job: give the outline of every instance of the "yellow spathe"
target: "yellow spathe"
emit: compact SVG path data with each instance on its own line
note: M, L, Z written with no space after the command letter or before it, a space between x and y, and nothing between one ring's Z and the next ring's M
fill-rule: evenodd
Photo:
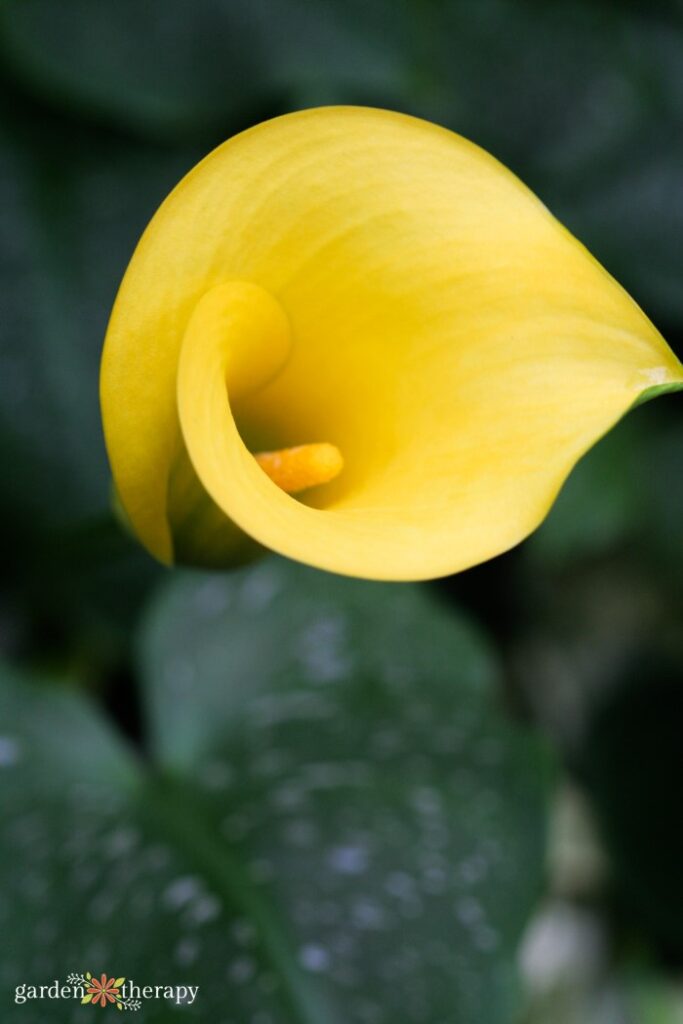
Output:
M405 580L437 577L467 568L512 547L542 521L573 464L650 388L683 386L683 367L639 307L517 178L479 147L440 127L400 114L366 108L334 107L302 111L259 125L224 143L188 174L155 214L130 263L112 313L102 362L101 397L106 440L117 491L129 522L142 543L160 560L229 565L259 545L323 569L369 578ZM337 477L313 475L298 498L284 492L253 456L309 446L338 451Z

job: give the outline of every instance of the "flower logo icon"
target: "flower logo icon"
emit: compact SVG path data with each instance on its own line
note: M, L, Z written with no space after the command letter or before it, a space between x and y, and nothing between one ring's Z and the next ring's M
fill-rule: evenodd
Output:
M99 981L94 978L89 978L90 986L87 990L86 994L81 1001L83 1005L92 1002L93 1006L98 1004L103 1007L109 1003L121 1005L120 992L120 988L125 981L125 978L109 978L103 973Z
M123 977L115 978L108 978L106 974L102 973L99 980L88 971L84 973L73 973L68 976L67 983L78 987L85 993L81 998L81 1005L98 1005L102 1007L114 1004L118 1010L136 1010L140 1009L141 1004L139 999L132 998L121 989L127 980Z

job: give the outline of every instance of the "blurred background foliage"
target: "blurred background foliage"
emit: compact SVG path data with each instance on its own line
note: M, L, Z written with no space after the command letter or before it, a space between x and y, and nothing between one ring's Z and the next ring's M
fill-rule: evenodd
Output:
M633 411L576 469L544 527L516 550L462 576L419 587L383 587L333 580L271 560L233 577L164 572L122 535L109 510L108 474L98 415L97 365L109 311L127 259L151 214L176 181L211 147L256 121L307 105L348 102L392 107L438 121L487 147L522 177L639 301L681 356L683 335L683 4L528 0L3 0L0 4L0 462L3 470L0 705L2 1020L78 1020L83 1011L61 1004L12 1004L12 987L91 968L154 983L200 983L194 1007L146 1006L148 1020L197 1019L229 1024L428 1022L434 1024L669 1024L683 1020L682 717L683 405L674 395Z

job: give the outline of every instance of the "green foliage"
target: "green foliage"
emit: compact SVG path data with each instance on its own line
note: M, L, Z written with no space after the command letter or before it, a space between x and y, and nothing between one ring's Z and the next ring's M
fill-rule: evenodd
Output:
M590 451L571 473L547 519L526 544L524 552L534 571L556 570L587 563L592 559L626 550L642 563L650 563L664 579L675 584L683 560L682 533L676 526L683 516L683 485L676 468L683 440L683 424L678 413L680 398L659 398L659 405L633 411Z
M199 154L162 154L146 145L130 146L64 122L45 126L13 113L0 131L0 172L7 196L2 208L2 315L6 333L0 364L0 453L5 464L13 466L13 477L3 515L24 524L28 515L42 527L61 527L102 513L109 505L109 479L101 432L97 384L100 353L109 310L131 250L158 202Z
M619 689L607 694L592 722L580 764L581 775L598 813L604 840L614 867L614 896L632 918L642 923L673 955L683 955L683 922L680 911L683 900L683 878L680 867L683 856L683 831L679 826L679 785L683 772L683 747L679 739L683 702L679 671L681 650L675 662L664 658L630 665Z
M3 962L4 987L89 970L154 982L200 984L200 998L187 1019L333 1022L446 1020L459 1024L506 1024L517 1002L515 946L541 887L549 761L541 741L512 724L496 703L497 666L477 630L442 608L420 588L363 584L329 577L273 560L228 578L196 574L176 578L160 593L141 633L140 660L151 759L141 762L83 696L4 673L0 687L2 799L0 865L9 900L2 904L0 923L12 940ZM63 1004L27 1004L13 1011L6 1002L3 1020L65 1020ZM156 1002L145 1006L145 1020L166 1020L169 1010Z
M628 1007L638 1024L678 1024L683 1015L683 992L672 984L664 982L651 972L641 970L637 972L633 971L626 979L626 986Z
M392 94L402 89L411 55L400 47L408 40L397 31L405 11L385 0L372 4L312 3L305 0L257 0L249 4L220 0L207 0L191 5L175 0L98 0L67 0L57 6L50 0L11 0L3 6L0 27L3 51L13 73L35 94L64 102L81 112L156 138L175 138L249 124L249 115L268 104L290 102L305 92L317 93L319 102L334 101L335 93L344 92L348 102L370 92Z

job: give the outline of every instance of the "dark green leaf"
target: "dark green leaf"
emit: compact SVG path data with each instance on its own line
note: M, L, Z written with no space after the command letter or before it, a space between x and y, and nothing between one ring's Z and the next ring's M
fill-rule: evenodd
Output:
M496 665L473 629L441 608L421 588L347 582L272 560L230 578L194 574L173 579L151 615L141 646L152 740L152 767L139 764L81 699L5 677L2 682L3 778L0 856L5 884L0 923L13 942L2 969L4 986L86 970L143 981L200 984L200 998L186 1013L190 1019L315 1024L447 1021L451 1024L511 1024L516 1004L515 946L541 885L548 760L538 741L510 723L496 703ZM28 1004L15 1008L5 1002L7 1021L65 1020L63 1004ZM168 1010L156 1003L145 1006L145 1020L165 1020Z
M673 658L651 652L648 658L633 659L620 680L621 685L607 693L594 714L583 746L580 764L582 778L597 810L600 827L613 864L615 896L631 922L637 923L663 947L678 955L683 951L683 924L679 910L683 902L683 880L680 869L683 852L683 832L680 828L679 782L683 774L683 748L680 741L680 724L683 711L683 692L680 685L680 642Z
M85 113L156 136L176 136L216 130L220 124L232 131L274 96L294 98L306 89L328 103L341 88L357 98L390 89L403 73L402 58L389 43L402 12L386 3L371 5L316 4L305 0L253 0L249 3L235 3L231 0L198 0L190 5L176 0L64 0L57 7L49 0L7 0L0 13L0 45L13 75L38 95Z
M682 535L679 526L683 512L683 486L678 468L683 450L683 420L680 415L683 406L681 396L672 395L652 406L632 412L585 455L569 476L546 520L524 546L524 557L532 572L576 568L583 562L625 551L649 563L662 577L677 579L683 559Z
M55 124L47 130L28 120L14 124L8 120L0 132L0 173L4 195L0 228L0 271L4 279L1 300L4 338L0 360L0 458L12 470L2 516L24 525L26 515L53 527L101 514L109 505L108 471L101 433L98 398L98 368L108 314L127 261L150 214L192 158L161 156L150 149L127 147L101 138L91 138L69 126Z
M573 0L550 4L519 0L482 0L474 5L451 0L436 8L429 62L421 85L412 92L411 103L417 113L436 119L474 139L512 167L630 291L652 316L668 323L679 324L683 313L683 250L679 242L683 229L683 199L679 183L683 150L679 128L683 106L683 23L680 10Z

